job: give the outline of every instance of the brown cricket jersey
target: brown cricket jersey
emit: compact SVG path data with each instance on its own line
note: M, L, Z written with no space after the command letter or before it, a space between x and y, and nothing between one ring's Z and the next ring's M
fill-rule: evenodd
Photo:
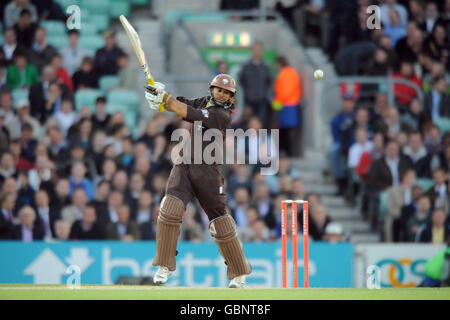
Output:
M177 97L176 99L181 102L187 104L187 116L183 119L192 123L190 131L191 155L191 163L195 164L194 153L194 144L196 143L201 144L201 155L203 155L206 147L208 147L208 154L216 156L215 150L211 152L209 151L216 147L221 150L220 160L223 164L222 158L225 142L226 129L230 128L232 120L232 113L231 108L227 109L214 105L208 96L198 98L196 99L190 100L183 97ZM209 129L218 129L222 136L221 147L220 149L219 141L216 141L215 134L207 141L203 141L204 132ZM201 121L201 125L194 125L194 121ZM201 159L202 163L206 163L202 157L197 156L197 159ZM183 144L187 142L183 137ZM181 151L180 154L184 154Z

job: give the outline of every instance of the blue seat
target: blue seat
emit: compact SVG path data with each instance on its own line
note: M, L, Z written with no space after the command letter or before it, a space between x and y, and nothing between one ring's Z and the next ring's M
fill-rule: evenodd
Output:
M103 92L101 90L97 89L83 89L75 92L75 106L78 111L84 106L88 106L90 107L92 112L96 111L95 110L95 102L98 97L103 96Z
M101 90L106 94L112 89L117 88L118 88L119 84L119 78L118 76L110 75L105 75L107 76L102 76L99 81L99 85Z

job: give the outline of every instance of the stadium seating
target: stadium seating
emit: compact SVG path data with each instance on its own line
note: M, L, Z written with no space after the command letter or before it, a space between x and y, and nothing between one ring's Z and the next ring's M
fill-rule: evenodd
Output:
M81 47L95 52L98 49L103 47L104 45L104 38L100 35L82 35L80 38L79 44Z
M109 13L100 13L98 14L89 14L89 21L94 24L95 24L99 31L104 31L108 29L110 25L109 17Z
M25 89L16 89L12 91L13 105L16 105L20 100L24 99L28 99L29 94L29 90Z
M85 89L83 90L79 90L75 92L75 104L76 110L82 110L80 109L84 106L90 106L92 111L95 111L95 101L98 97L103 95L103 93L101 90L93 89Z
M117 88L119 85L119 80L118 76L108 75L100 78L99 83L100 89L106 94L112 89Z
M63 21L50 20L46 20L48 21L43 21L39 24L46 30L48 36L56 36L65 35L67 30L66 31L66 26Z
M80 7L84 9L82 10L87 10L91 13L108 13L110 8L110 2L112 1L106 0L94 0L96 1L90 0L82 0L81 3Z
M132 5L135 6L144 6L149 4L150 2L150 0L132 0Z
M139 103L139 98L136 92L134 91L119 89L111 91L107 94L107 100L108 102L107 109L109 113L120 111L124 114L126 124L129 126L130 130L134 133L136 126L136 122L138 113Z
M82 24L82 28L80 30L81 35L86 36L97 35L99 32L99 28L96 24L89 21L87 21Z
M59 35L52 35L47 37L48 43L53 46L57 49L59 50L67 46L69 42L68 37L66 34L61 34Z
M416 181L416 185L422 188L423 192L425 192L430 188L432 187L434 183L433 180L426 178L417 178Z
M439 118L434 121L436 125L440 128L441 132L443 132L450 131L450 119L448 118Z
M135 109L130 108L126 105L121 104L117 104L114 100L114 104L108 103L107 106L107 111L110 115L118 111L120 111L124 116L126 125L127 125L132 133L133 133L137 126L136 124L137 122L137 113Z
M121 15L129 16L130 12L130 4L128 0L112 0L110 3L110 9L109 13L111 17L116 18L117 18Z

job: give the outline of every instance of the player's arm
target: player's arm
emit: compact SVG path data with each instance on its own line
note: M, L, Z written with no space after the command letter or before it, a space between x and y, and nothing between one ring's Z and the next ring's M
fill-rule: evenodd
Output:
M187 115L188 105L176 99L171 96L167 99L166 105L163 107L167 110L175 113L179 116L186 119Z

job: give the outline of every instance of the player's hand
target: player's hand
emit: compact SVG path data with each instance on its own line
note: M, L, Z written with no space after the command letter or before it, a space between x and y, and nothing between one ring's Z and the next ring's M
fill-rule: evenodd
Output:
M145 86L146 90L145 95L145 97L148 102L151 109L159 109L160 105L164 107L170 96L165 90L165 85L161 83L157 82L152 86L150 85Z

